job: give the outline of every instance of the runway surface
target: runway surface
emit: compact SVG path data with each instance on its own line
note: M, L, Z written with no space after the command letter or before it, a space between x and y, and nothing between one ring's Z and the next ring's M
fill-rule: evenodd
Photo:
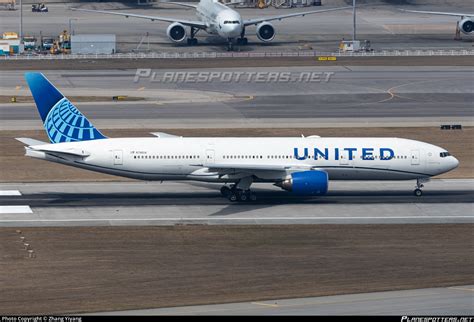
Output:
M443 288L432 288L396 291L366 293L330 296L248 302L224 304L180 307L95 313L90 315L438 315L445 316L474 315L474 285L463 285Z
M248 68L213 69L212 72L229 74L259 72L268 78L268 74L288 72L297 78L304 73L332 73L328 81L310 82L277 82L271 81L259 82L254 77L249 81L169 82L155 81L145 78L134 83L135 70L121 71L47 71L46 76L67 95L104 96L124 95L146 97L146 102L89 102L76 104L92 121L102 128L171 127L259 126L263 127L302 126L315 125L324 126L364 124L373 126L383 124L412 125L450 123L474 124L472 81L474 68L470 67L376 67L335 66L331 67ZM41 128L36 109L32 103L0 104L0 129L34 129ZM5 76L0 79L2 94L12 96L30 95L21 72L5 72ZM173 72L192 73L210 72L197 68L190 70L173 70ZM162 79L167 70L156 71L156 79Z
M270 185L254 185L254 189L259 199L254 203L232 203L220 196L218 184L184 183L123 183L52 183L4 184L0 186L0 190L19 191L21 196L0 196L0 226L80 226L139 225L207 224L211 225L234 224L364 224L437 223L473 223L474 180L434 180L425 185L424 194L420 199L412 195L413 182L331 182L328 196L313 198L305 198L293 196Z

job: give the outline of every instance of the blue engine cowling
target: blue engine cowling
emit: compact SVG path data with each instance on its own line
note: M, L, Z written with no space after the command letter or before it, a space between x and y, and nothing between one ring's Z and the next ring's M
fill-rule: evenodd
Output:
M292 192L297 195L304 195L308 196L323 195L327 193L328 189L328 176L327 172L323 171L316 170L314 171L310 171L296 172L291 174L291 178L283 181L277 184L279 186L284 189Z

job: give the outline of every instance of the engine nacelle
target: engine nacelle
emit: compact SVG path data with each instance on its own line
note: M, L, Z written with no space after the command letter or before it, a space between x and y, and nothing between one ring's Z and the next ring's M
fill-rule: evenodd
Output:
M297 195L304 195L308 196L323 195L327 193L328 189L328 176L327 172L323 171L316 170L314 171L305 171L292 173L290 178L276 184L278 186Z
M462 33L463 32L465 34L471 34L474 28L474 22L472 17L466 18L460 21L459 20L458 26Z
M177 43L183 42L186 38L187 37L186 30L185 26L177 22L175 22L168 26L168 27L166 32L169 39L174 42Z
M275 29L272 24L267 22L264 22L257 25L256 32L257 36L261 41L265 42L269 42L273 40L275 36Z

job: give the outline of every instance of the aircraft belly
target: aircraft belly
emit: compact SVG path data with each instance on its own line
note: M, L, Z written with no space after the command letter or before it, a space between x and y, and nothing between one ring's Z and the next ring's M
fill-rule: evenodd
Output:
M375 168L354 168L328 168L323 170L328 172L329 181L334 180L406 180L419 178L420 174L379 167Z

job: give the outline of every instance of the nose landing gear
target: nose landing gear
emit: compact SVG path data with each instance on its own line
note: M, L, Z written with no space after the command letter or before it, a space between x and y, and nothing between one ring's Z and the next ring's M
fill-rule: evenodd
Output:
M424 187L423 182L427 182L429 180L425 179L421 179L419 178L416 183L416 187L414 191L414 195L417 197L423 196L422 195L423 193L421 189L422 188Z
M228 44L227 51L233 51L233 40L232 38L228 38Z

